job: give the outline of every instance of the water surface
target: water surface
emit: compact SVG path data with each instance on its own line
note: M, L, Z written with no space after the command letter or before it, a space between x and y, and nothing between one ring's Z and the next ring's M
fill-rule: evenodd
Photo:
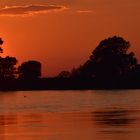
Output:
M9 92L0 92L0 140L78 140L76 139L85 140L136 140L140 140L140 90L117 90L115 91L108 91L31 91Z

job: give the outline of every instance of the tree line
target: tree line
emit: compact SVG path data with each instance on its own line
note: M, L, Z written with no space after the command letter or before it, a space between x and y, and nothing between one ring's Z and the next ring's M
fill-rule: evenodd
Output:
M118 83L123 82L123 84L128 83L134 84L140 83L140 64L139 64L134 52L130 52L129 49L131 46L130 42L125 40L124 38L116 36L115 36L102 40L99 44L93 51L88 60L83 64L76 68L74 68L70 71L65 71L65 70L61 72L55 77L54 78L59 80L66 79L73 80L86 81L90 81L94 82L95 85L109 85ZM0 57L0 78L1 80L6 79L37 79L41 77L41 70L42 66L40 62L38 61L30 60L26 62L23 62L20 66L16 67L18 60L14 57L6 56L8 57ZM2 45L4 40L0 39L0 53L3 53Z
M41 75L41 63L38 61L30 60L26 62L24 62L19 66L18 67L16 66L18 62L16 58L14 57L7 56L5 57L0 57L0 80L4 80L17 79L17 78L20 79L30 79L39 78ZM3 53L3 50L2 45L4 42L0 37L0 53Z
M67 71L63 71L57 76L60 78L67 78L78 79L88 81L94 81L94 84L97 85L103 86L103 85L107 86L108 85L109 86L117 84L125 85L129 86L130 85L139 85L140 87L140 64L139 64L134 52L130 52L129 49L131 46L130 42L125 40L124 38L116 36L114 36L106 39L102 40L99 44L93 51L88 60L77 68L74 68L71 72Z

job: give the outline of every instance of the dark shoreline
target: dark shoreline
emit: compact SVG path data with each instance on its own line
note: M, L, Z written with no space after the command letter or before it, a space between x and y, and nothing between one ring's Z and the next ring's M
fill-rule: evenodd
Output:
M89 79L66 79L48 78L43 78L41 79L35 79L25 80L21 79L5 80L1 80L0 83L0 91L26 91L43 90L121 90L136 89L140 89L140 83L132 81L134 82L114 81L109 83L105 82L99 82Z

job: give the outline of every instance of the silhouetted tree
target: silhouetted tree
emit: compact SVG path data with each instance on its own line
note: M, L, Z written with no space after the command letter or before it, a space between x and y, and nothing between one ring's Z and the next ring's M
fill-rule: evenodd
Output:
M94 78L100 80L104 80L106 81L118 79L124 77L125 77L134 69L137 64L137 60L133 52L128 52L129 46L130 48L130 43L127 41L126 41L121 37L114 36L114 37L109 38L102 41L99 44L92 53L92 54L87 62L82 66L78 69L79 77L92 78Z
M4 58L0 57L0 79L11 79L16 78L17 70L16 68L17 60L15 57L10 57L8 56Z
M0 38L0 45L4 44L3 43L3 40ZM3 50L0 46L0 53L4 52L3 51Z
M137 84L139 83L140 85L140 64L137 64L135 68L133 70L128 78L129 82L130 80L132 84L138 83Z
M69 78L71 74L69 71L63 71L59 73L57 77L60 78Z
M72 69L70 77L73 78L78 78L82 77L81 72L81 71L83 67L83 65L81 65L77 68L74 68Z
M40 77L41 75L41 63L37 61L28 61L23 63L22 62L21 66L18 67L19 78L28 79L36 79Z
M15 78L17 73L16 72L16 67L15 67L17 63L17 61L15 57L12 57L8 56L4 58L0 57L0 78L1 80L6 79L11 79ZM0 45L4 44L3 43L3 41L0 37ZM0 49L0 53L3 53L3 50L1 46Z

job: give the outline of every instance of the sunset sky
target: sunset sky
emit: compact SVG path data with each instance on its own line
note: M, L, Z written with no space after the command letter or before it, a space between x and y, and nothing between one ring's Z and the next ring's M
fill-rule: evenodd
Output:
M110 36L116 35L121 36L130 41L132 45L132 49L136 54L140 61L140 0L75 0L0 0L0 37L2 37L5 42L3 46L4 50L4 55L15 56L18 60L20 65L23 61L32 60L38 60L42 63L43 67L43 76L54 76L62 70L70 70L74 67L78 67L79 65L84 63L88 58L93 50L98 44L101 40Z

